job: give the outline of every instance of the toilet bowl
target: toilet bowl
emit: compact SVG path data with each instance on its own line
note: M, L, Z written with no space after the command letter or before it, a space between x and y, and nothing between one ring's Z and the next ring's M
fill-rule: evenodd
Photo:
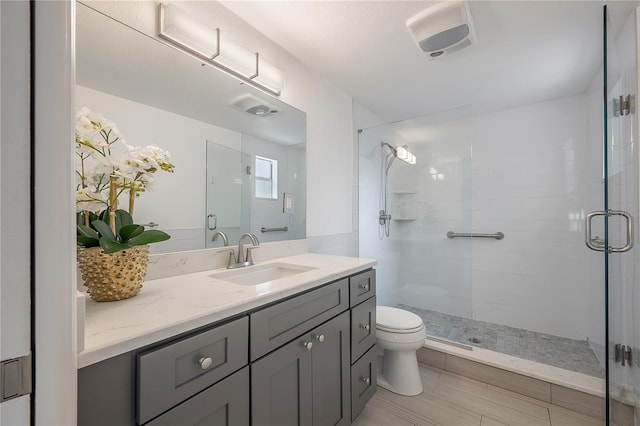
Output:
M423 388L418 368L416 352L423 344L426 337L426 330L422 319L417 315L401 309L383 306L376 306L376 335L378 348L383 351L383 358L382 369L378 378L378 385L395 393L408 396L413 396L422 393Z

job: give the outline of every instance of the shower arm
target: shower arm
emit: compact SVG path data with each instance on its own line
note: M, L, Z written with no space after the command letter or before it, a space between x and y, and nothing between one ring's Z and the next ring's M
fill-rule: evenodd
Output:
M394 157L397 157L397 148L392 145L388 143L384 142L381 141L381 145L379 146L383 147L386 146L391 150Z

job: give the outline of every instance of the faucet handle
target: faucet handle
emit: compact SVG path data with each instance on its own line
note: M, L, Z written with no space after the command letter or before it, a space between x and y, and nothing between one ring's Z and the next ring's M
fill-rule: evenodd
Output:
M236 262L235 248L226 248L225 249L218 251L218 253L227 252L229 252L229 257L226 268L229 269L231 265L235 264Z
M252 265L254 263L252 257L251 251L254 249L256 249L260 247L258 246L250 246L252 247L247 247L246 252L246 262Z

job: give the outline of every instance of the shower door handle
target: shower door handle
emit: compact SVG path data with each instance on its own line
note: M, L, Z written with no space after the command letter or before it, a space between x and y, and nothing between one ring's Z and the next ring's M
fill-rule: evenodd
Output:
M217 229L217 216L214 214L209 214L207 217L207 225L208 229L212 231ZM212 218L213 220L213 226L212 223Z
M634 220L632 215L627 212L620 210L608 210L606 211L595 211L588 214L585 219L585 242L588 247L593 250L602 252L607 251L610 253L620 253L629 251L634 245ZM606 247L598 238L592 237L592 219L597 216L605 216L609 217L616 216L621 216L625 218L626 222L626 242L624 246L620 247Z

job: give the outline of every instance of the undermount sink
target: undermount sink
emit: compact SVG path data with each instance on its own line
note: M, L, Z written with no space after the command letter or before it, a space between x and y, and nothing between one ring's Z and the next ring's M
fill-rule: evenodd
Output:
M241 285L257 285L306 272L317 268L308 266L282 263L272 263L272 264L253 266L209 275L209 277Z

